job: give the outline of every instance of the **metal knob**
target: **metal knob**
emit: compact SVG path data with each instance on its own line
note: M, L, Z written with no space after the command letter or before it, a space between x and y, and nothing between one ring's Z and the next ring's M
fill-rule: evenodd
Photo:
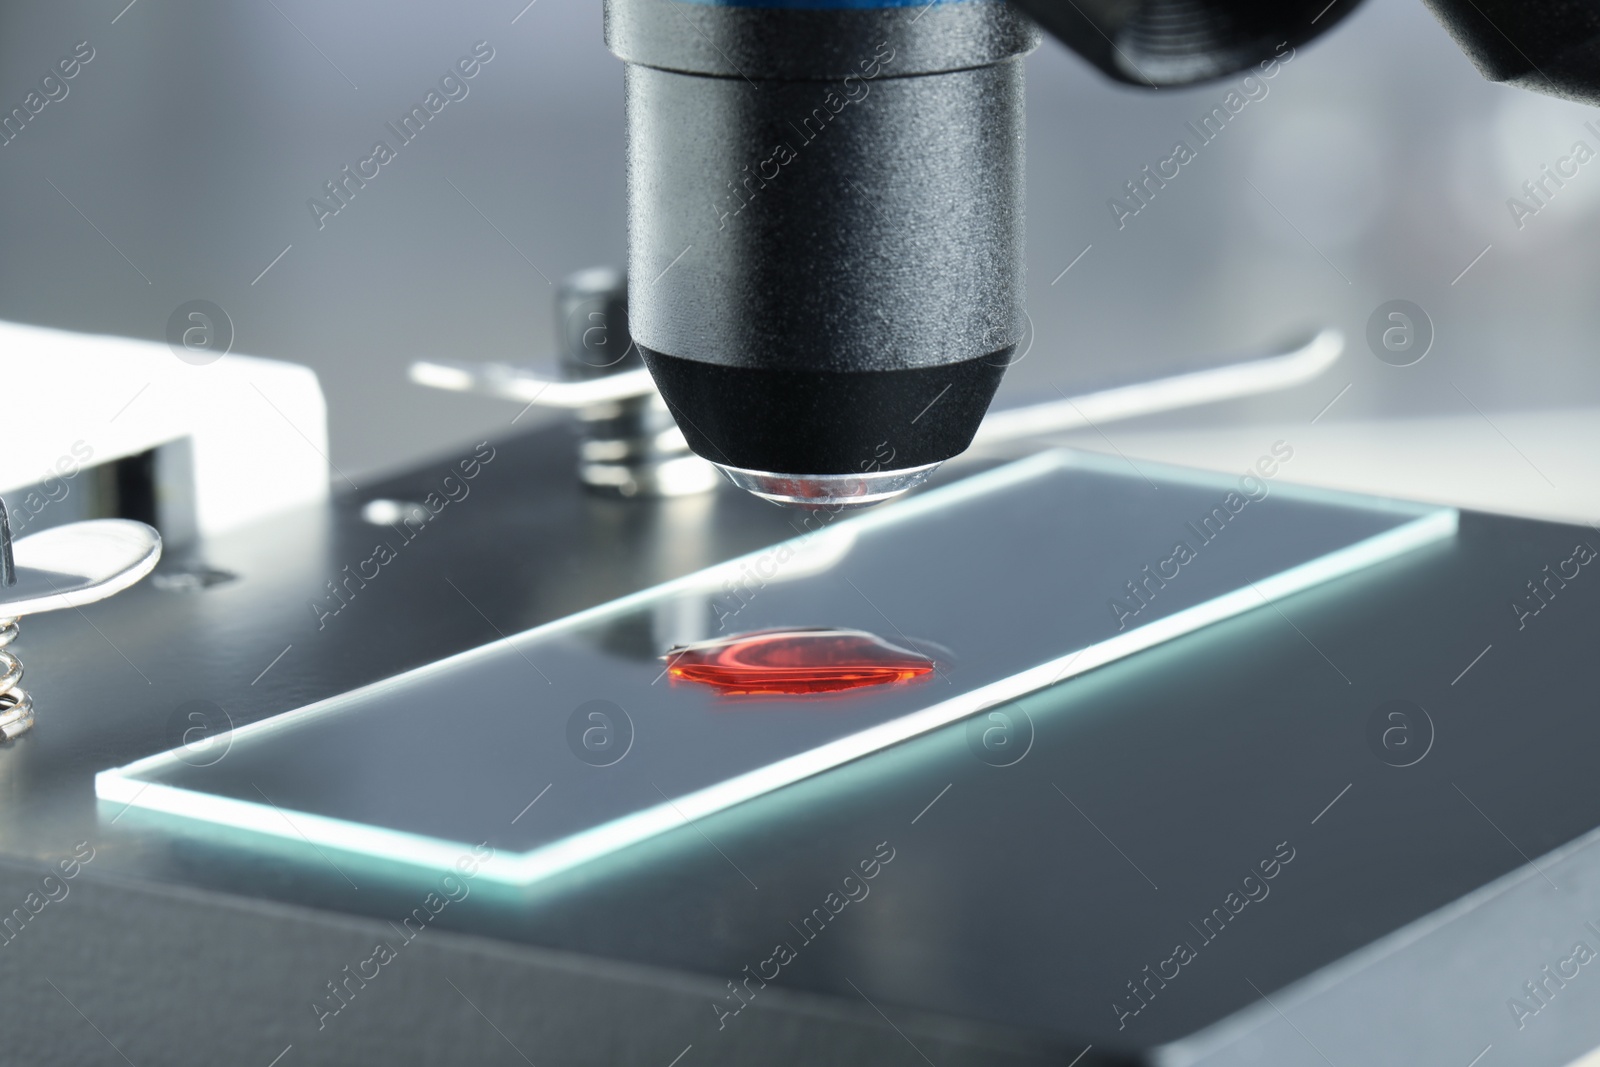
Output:
M619 270L597 268L576 273L564 280L557 297L558 337L558 376L520 366L468 361L428 360L412 364L410 379L425 386L495 396L525 404L574 411L582 434L577 475L585 485L598 492L629 497L673 497L707 492L722 481L714 467L690 451L654 384L628 329L626 277Z
M639 396L615 399L580 409L577 414L582 433L578 471L581 482L595 490L627 496L677 496L707 491L720 482L714 470L690 450L660 395L652 388ZM591 381L645 370L642 356L628 329L628 283L622 271L596 267L567 276L559 290L557 307L561 329L559 363L568 381Z
M8 512L0 499L0 741L11 742L34 724L33 698L19 686L24 669L9 648L18 637L18 620L26 615L78 607L104 599L131 586L153 569L161 555L161 537L155 529L141 522L119 519L92 520L54 527L12 542Z

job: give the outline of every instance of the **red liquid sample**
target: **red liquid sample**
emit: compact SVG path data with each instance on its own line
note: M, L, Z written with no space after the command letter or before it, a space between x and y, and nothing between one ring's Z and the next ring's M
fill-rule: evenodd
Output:
M674 679L705 684L728 694L815 694L910 681L935 670L935 662L928 657L896 646L869 632L847 629L806 628L759 631L703 642L672 650L667 654L668 672Z

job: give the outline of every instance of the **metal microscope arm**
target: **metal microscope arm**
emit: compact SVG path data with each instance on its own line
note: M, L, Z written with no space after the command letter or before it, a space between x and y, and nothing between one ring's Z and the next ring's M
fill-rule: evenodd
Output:
M1180 86L1234 74L1270 57L1282 46L1298 47L1331 27L1355 8L1360 0L1137 0L1011 0L1012 4L1108 76L1124 83L1159 87ZM1488 79L1589 104L1600 104L1600 5L1564 0L1423 0L1459 45Z

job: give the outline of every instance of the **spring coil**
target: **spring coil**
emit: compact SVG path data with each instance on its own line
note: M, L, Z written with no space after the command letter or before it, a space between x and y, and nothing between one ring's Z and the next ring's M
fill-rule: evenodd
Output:
M34 722L32 697L19 686L23 672L22 665L8 649L18 636L18 620L14 618L0 618L0 741L11 741L31 728Z

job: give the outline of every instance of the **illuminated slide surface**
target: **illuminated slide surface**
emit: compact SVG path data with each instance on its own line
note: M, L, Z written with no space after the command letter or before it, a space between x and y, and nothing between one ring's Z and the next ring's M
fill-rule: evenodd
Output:
M1280 442L1244 477L1207 474L1062 451L1042 453L877 511L849 516L795 513L809 532L791 541L340 696L245 727L196 749L159 754L97 775L97 795L110 802L422 867L446 868L477 844L493 846L481 876L521 886L982 710L1003 724L1005 702L1236 614L1455 535L1455 510L1296 488L1280 482L1293 449ZM671 649L758 630L820 628L861 632L849 647L870 647L870 637L933 663L935 669L898 671L883 685L803 694L739 693L671 674Z

